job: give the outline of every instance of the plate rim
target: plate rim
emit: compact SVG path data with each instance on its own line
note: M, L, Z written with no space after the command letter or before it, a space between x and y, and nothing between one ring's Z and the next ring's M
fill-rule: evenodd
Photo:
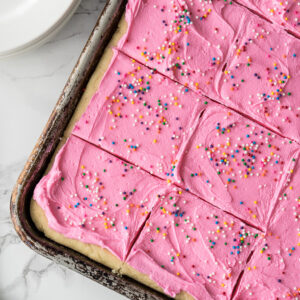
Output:
M0 49L0 59L9 57L26 52L33 49L41 46L54 36L67 23L73 15L77 9L81 2L81 0L72 0L68 8L60 17L54 24L42 33L33 39L28 40L26 43L23 43L18 46L12 48L8 50L2 51Z

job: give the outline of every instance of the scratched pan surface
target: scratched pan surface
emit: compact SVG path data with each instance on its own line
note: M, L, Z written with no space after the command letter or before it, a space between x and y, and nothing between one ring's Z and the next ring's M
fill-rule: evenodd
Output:
M155 300L162 299L168 299L168 297L156 292L132 279L124 276L122 277L114 273L108 268L100 264L73 250L56 243L37 230L31 219L29 209L34 188L43 175L49 163L69 121L72 116L85 88L99 61L107 45L117 28L118 23L125 10L126 0L108 0L106 5L97 22L83 50L45 127L26 164L17 181L11 196L11 215L15 229L24 243L38 253L79 273L131 299L151 299Z

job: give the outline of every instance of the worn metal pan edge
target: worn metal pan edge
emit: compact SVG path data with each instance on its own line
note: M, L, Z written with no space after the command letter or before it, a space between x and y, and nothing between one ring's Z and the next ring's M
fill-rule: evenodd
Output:
M100 58L117 27L119 21L125 10L126 0L108 0L68 80L59 99L54 108L44 129L26 163L18 179L12 192L10 206L11 217L16 231L23 242L36 252L85 276L131 299L150 299L157 300L169 298L143 285L132 279L125 276L121 277L113 272L108 268L71 249L58 244L47 238L40 232L35 227L30 217L29 207L35 185L42 177L49 162L80 99L84 89L88 81L93 73Z

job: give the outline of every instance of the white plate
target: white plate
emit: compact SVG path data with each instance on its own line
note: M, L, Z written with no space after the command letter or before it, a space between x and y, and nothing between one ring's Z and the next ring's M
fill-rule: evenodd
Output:
M41 44L42 43L64 25L75 11L81 0L0 0L0 57L8 56L17 53L22 52L28 49Z

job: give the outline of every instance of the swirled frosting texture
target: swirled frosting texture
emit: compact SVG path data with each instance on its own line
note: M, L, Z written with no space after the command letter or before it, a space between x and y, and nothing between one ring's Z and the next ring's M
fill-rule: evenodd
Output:
M116 50L114 58L100 85L98 92L94 95L86 111L73 130L74 134L127 160L162 178L171 178L172 167L175 163L178 151L183 147L192 133L200 113L208 106L209 100L192 92L186 87L180 85L129 58Z
M249 15L233 45L234 49L228 57L224 71L218 83L218 92L220 100L223 104L230 106L248 115L259 122L285 136L295 140L300 141L300 91L298 87L300 79L300 40L288 35L283 31L254 15L250 14Z
M300 1L296 0L287 0L283 1L279 0L237 0L235 1L249 8L273 22L277 24L293 34L299 38L300 36Z
M163 288L166 293L173 297L181 291L186 291L196 299L229 299L239 275L243 269L250 253L260 236L256 230L250 228L237 219L177 188L161 196L158 202L126 261L131 266L142 273L146 274Z
M286 178L286 172L292 164L292 158L299 146L267 130L259 125L220 105L216 104L208 107L200 118L199 123L187 146L182 153L175 169L176 177L180 185L213 204L265 230L271 212L276 202L278 194Z
M47 217L49 227L67 237L100 246L107 249L123 261L139 231L156 201L162 183L157 179L86 142L72 135L56 157L55 162L50 172L40 182L35 189L34 198L43 209Z
M300 216L300 187L299 183L300 175L300 171L299 152L294 159L294 164L289 172L289 176L279 196L279 200L271 219L269 227L265 236L260 242L249 263L245 269L245 272L234 300L257 299L299 299L300 295L300 266L299 262L300 254L300 228L299 224Z
M138 271L147 275L172 297L184 290L196 299L230 299L239 277L242 275L235 297L239 299L299 298L299 229L297 225L299 213L299 165L295 165L299 157L300 125L299 119L300 40L231 1L159 0L129 0L126 12L129 30L122 40L102 81L88 108L73 130L72 135L59 153L51 170L36 187L33 197L44 210L51 228L69 238L101 246ZM251 225L266 232L263 237ZM246 271L241 274L251 256ZM135 167L121 159L134 163ZM156 175L165 181L158 179L150 174Z
M119 48L129 55L186 86L219 102L250 116L257 121L285 136L300 142L300 107L298 83L300 79L300 40L288 34L278 26L271 24L243 7L228 1L196 1L192 0L182 1L162 1L130 0L126 12L126 18L129 25L128 33L119 44Z
M240 26L240 20L247 14L246 10L235 5L235 11L223 1L179 1L157 0L151 1L141 0L129 0L126 11L126 19L129 26L127 34L118 45L124 52L169 77L200 92L212 97L216 97L215 83L224 63ZM238 13L239 18L235 18Z

